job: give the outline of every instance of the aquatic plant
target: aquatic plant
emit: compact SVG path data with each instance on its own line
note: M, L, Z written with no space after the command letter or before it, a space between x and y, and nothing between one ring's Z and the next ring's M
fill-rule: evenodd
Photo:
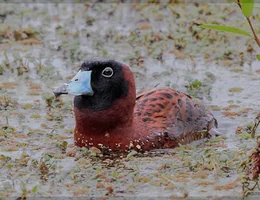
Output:
M256 34L256 33L255 29L253 25L250 17L252 16L254 8L254 0L235 0L237 4L240 8L248 23L252 32L253 36L249 33L248 32L241 29L230 26L218 25L209 25L211 24L200 25L200 28L206 28L214 30L228 32L236 34L239 34L250 37L254 39L256 43L259 47L260 49L260 40ZM260 54L257 54L256 57L259 61L260 59Z

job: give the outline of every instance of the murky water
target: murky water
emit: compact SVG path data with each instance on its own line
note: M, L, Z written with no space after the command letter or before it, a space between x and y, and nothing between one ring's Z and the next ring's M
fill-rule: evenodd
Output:
M143 4L106 4L0 4L0 11L3 22L0 26L0 66L4 71L0 78L0 125L4 131L0 132L0 156L1 171L0 178L0 196L59 197L86 196L101 197L105 196L138 197L180 197L184 196L201 198L228 197L241 196L242 187L239 178L240 174L233 165L227 172L222 172L223 164L221 160L213 170L208 170L193 162L201 163L206 148L218 155L228 152L228 156L241 152L240 160L245 159L247 155L241 151L247 147L254 148L254 140L245 140L235 134L237 127L252 123L259 110L259 100L258 87L260 83L260 63L254 60L252 55L244 55L250 64L244 63L241 67L237 62L236 56L253 43L241 37L234 43L233 36L215 33L200 35L201 39L195 41L190 31L192 22L204 23L213 21L224 22L223 16L229 15L229 22L244 26L238 9L231 7L227 4L202 4L198 7L192 4L161 5ZM197 94L210 108L219 107L212 111L218 120L220 130L226 137L221 144L196 142L187 146L186 150L171 151L152 157L150 153L146 156L116 159L113 165L104 164L103 159L90 157L88 152L84 149L75 157L69 157L62 148L63 141L68 142L67 152L72 149L74 121L72 109L72 96L62 97L63 104L53 101L52 96L53 89L65 82L74 74L85 58L104 57L122 61L130 65L135 74L137 89L153 87L171 87L184 92L190 92L185 88L194 80L199 80L204 85ZM35 38L29 34L36 35L41 44L25 45L17 35L15 40L12 35L31 26L31 33L23 33L21 37L28 39ZM222 52L232 51L234 59L228 59L228 66L224 65L225 57ZM180 58L171 50L176 50L177 44L185 46ZM216 42L209 42L206 37L216 37ZM19 67L25 70L22 74L17 73ZM218 186L232 184L229 188L222 188ZM211 61L203 58L209 53ZM203 13L212 12L208 16Z

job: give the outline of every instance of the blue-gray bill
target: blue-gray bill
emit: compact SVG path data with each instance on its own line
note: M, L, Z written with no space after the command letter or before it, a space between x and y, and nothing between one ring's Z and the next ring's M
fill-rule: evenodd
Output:
M53 92L56 98L57 97L58 97L63 94L68 94L67 85L65 84L60 87L54 90Z
M91 71L83 71L79 70L79 72L73 77L69 83L66 83L60 87L55 90L54 91L55 98L63 94L71 94L76 96L83 95L91 96L95 93L94 92L91 86Z

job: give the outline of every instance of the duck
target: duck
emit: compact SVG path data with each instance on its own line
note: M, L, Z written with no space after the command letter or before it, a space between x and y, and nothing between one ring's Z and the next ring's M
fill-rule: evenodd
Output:
M83 63L74 77L68 82L54 90L55 97L62 95L69 94L74 96L74 112L75 118L74 141L76 146L82 147L104 149L111 151L125 151L134 150L140 152L144 152L156 149L163 149L174 148L198 140L218 135L218 122L210 111L201 103L193 100L191 96L176 90L169 88L158 88L146 89L136 94L136 88L134 75L129 66L123 63L110 59L95 58L87 60Z

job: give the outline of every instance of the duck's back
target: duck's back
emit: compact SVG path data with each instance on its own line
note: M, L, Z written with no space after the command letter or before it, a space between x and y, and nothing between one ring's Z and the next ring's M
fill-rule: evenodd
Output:
M163 148L174 147L180 144L185 144L209 136L208 131L217 126L217 122L214 118L212 114L208 112L202 104L197 104L190 96L169 88L167 89L155 89L143 91L137 95L137 97L134 115L135 121L145 127L145 135L151 134L150 139L153 138L154 145ZM161 141L157 141L159 137Z

